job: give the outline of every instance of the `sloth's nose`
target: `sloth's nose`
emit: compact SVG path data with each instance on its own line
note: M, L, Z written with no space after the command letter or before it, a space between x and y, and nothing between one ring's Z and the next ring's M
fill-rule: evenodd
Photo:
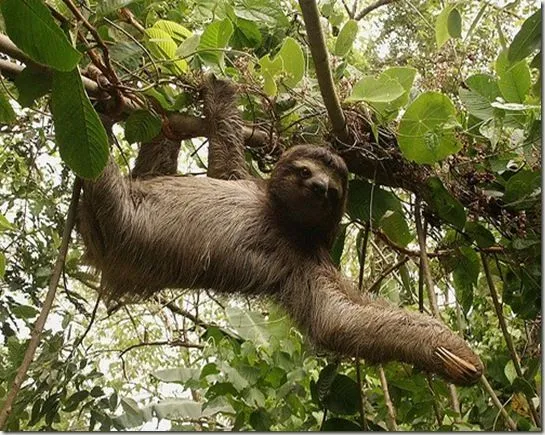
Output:
M311 190L318 195L323 196L327 196L328 189L328 185L327 181L319 179L317 179L311 181Z

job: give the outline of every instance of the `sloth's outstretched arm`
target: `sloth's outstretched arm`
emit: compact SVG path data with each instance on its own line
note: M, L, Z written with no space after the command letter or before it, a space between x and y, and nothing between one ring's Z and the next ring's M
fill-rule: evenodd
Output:
M294 277L293 288L296 293L286 294L283 302L301 326L307 330L313 342L320 347L347 356L359 356L371 362L401 361L412 364L424 370L436 373L457 384L468 385L477 382L483 371L482 363L462 339L437 320L419 313L400 309L385 300L361 294L335 270L327 270L321 267L316 269L316 273L306 272L308 279L306 285L297 285Z
M229 180L248 179L249 175L244 156L243 124L236 106L236 86L231 82L217 79L210 74L205 80L204 93L204 113L209 123L209 131L208 177Z

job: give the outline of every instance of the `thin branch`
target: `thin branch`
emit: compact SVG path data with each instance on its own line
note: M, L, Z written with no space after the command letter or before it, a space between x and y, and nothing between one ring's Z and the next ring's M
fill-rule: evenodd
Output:
M396 416L395 410L389 393L389 389L385 373L381 363L378 367L379 375L384 395L384 398L387 410L387 415L386 424L390 432L391 431L397 431Z
M120 354L120 358L124 356L128 352L134 349L142 347L151 346L160 346L167 345L175 347L194 348L203 349L204 345L192 343L189 343L184 340L164 340L166 341L144 342L138 343L130 346L123 350Z
M63 1L72 13L89 31L100 48L103 54L103 58L104 65L107 70L107 75L112 84L116 84L120 83L119 79L116 73L111 64L109 54L109 50L97 31L82 14L81 12L73 2L72 0L63 0Z
M508 414L504 407L499 400L496 394L487 380L485 376L481 376L480 380L482 385L489 395L493 402L496 407L504 418L507 424L512 431L517 431L517 426L515 422L511 418Z
M425 283L428 290L428 295L432 312L435 318L442 321L437 303L433 280L431 274L428 257L426 251L426 238L421 219L421 200L417 196L415 204L415 220L416 228L420 250L420 260ZM456 388L453 384L449 384L449 388L452 408L456 413L459 419L461 416L458 396L457 393Z
M350 19L353 19L354 17L353 10L351 10L346 2L346 0L342 0L342 3Z
M436 293L435 295L434 285L430 269L428 256L426 250L426 240L421 218L421 212L420 199L417 197L415 205L415 220L416 228L420 250L420 259L422 266L423 277L428 291L428 296L430 303L432 313L437 319L441 319L437 302Z
M70 203L60 246L56 261L51 274L48 291L41 310L31 333L31 337L22 362L18 370L2 408L0 412L0 429L4 429L7 420L12 410L13 404L24 380L25 380L29 367L32 362L41 338L44 326L53 303L64 265L70 239L70 235L75 222L76 212L82 184L78 177L74 183Z
M368 242L368 238L370 230L370 221L366 221L365 228L360 253L360 265L358 283L358 289L362 290L363 280L363 273L366 261L367 246Z
M404 256L400 261L399 260L396 264L392 265L382 272L382 273L374 283L369 287L368 291L369 293L373 293L378 292L381 283L383 279L389 275L391 273L399 268L409 260L409 257Z
M359 21L360 20L370 13L376 9L380 7L394 2L398 0L378 0L378 1L366 7L357 14L354 19Z
M365 400L366 398L363 386L363 383L361 375L361 369L360 358L356 358L355 363L356 376L356 380L358 387L359 393L359 414L361 427L363 431L368 431L367 421L365 417Z
M337 139L344 143L349 144L349 134L345 117L340 104L335 88L329 63L326 45L320 22L320 17L316 2L315 0L299 0L299 4L301 8L306 29L310 49L315 66L315 70L321 94L330 119L332 124L332 129Z
M507 345L517 376L523 377L523 371L520 362L520 358L516 350L511 336L508 330L506 321L503 314L502 305L499 300L497 292L491 274L487 259L484 253L481 253L481 259L487 282L497 317L499 321L500 327ZM533 422L536 426L540 426L540 419L536 409L530 397L525 393L526 398L532 415Z

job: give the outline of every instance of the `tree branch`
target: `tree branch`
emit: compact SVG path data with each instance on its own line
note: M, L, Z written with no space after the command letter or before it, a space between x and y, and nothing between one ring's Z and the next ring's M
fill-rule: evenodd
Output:
M519 356L516 350L511 336L509 333L503 312L501 303L499 301L498 294L495 287L490 270L487 259L485 254L481 252L481 259L485 275L492 299L495 311L497 315L501 329L514 365L515 370L518 376L522 378L523 374ZM526 397L533 421L536 426L540 426L540 419L536 409L531 400L525 392L524 394Z
M370 13L376 9L380 7L394 2L398 0L378 0L378 1L366 7L357 14L354 19L356 20L360 20Z
M426 251L426 243L425 234L421 219L421 213L420 200L417 196L415 206L415 220L416 228L420 250L420 260L422 267L422 271L428 292L428 296L430 301L431 310L434 317L442 321L439 311L433 280L431 274L428 257ZM455 385L449 383L448 385L450 393L452 407L457 415L457 419L461 417L459 401Z
M315 66L315 70L320 90L327 112L332 124L332 129L337 139L346 144L350 143L349 136L349 132L346 124L346 120L339 101L334 85L332 74L329 65L328 55L324 37L321 27L319 14L316 2L315 0L299 0L299 4L301 8L307 34L310 49Z
M78 177L74 183L70 204L66 220L62 238L57 258L51 274L48 291L41 310L31 333L31 337L22 362L18 370L2 408L0 412L0 429L4 431L6 422L12 410L13 404L24 380L25 380L29 366L32 362L41 337L42 332L50 310L52 306L64 265L70 239L70 235L75 222L75 218L82 184Z

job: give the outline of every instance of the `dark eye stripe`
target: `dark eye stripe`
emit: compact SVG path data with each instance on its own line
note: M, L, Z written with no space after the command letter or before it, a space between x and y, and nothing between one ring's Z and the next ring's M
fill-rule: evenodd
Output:
M306 167L302 167L300 170L300 175L304 178L308 178L312 175L310 170Z

